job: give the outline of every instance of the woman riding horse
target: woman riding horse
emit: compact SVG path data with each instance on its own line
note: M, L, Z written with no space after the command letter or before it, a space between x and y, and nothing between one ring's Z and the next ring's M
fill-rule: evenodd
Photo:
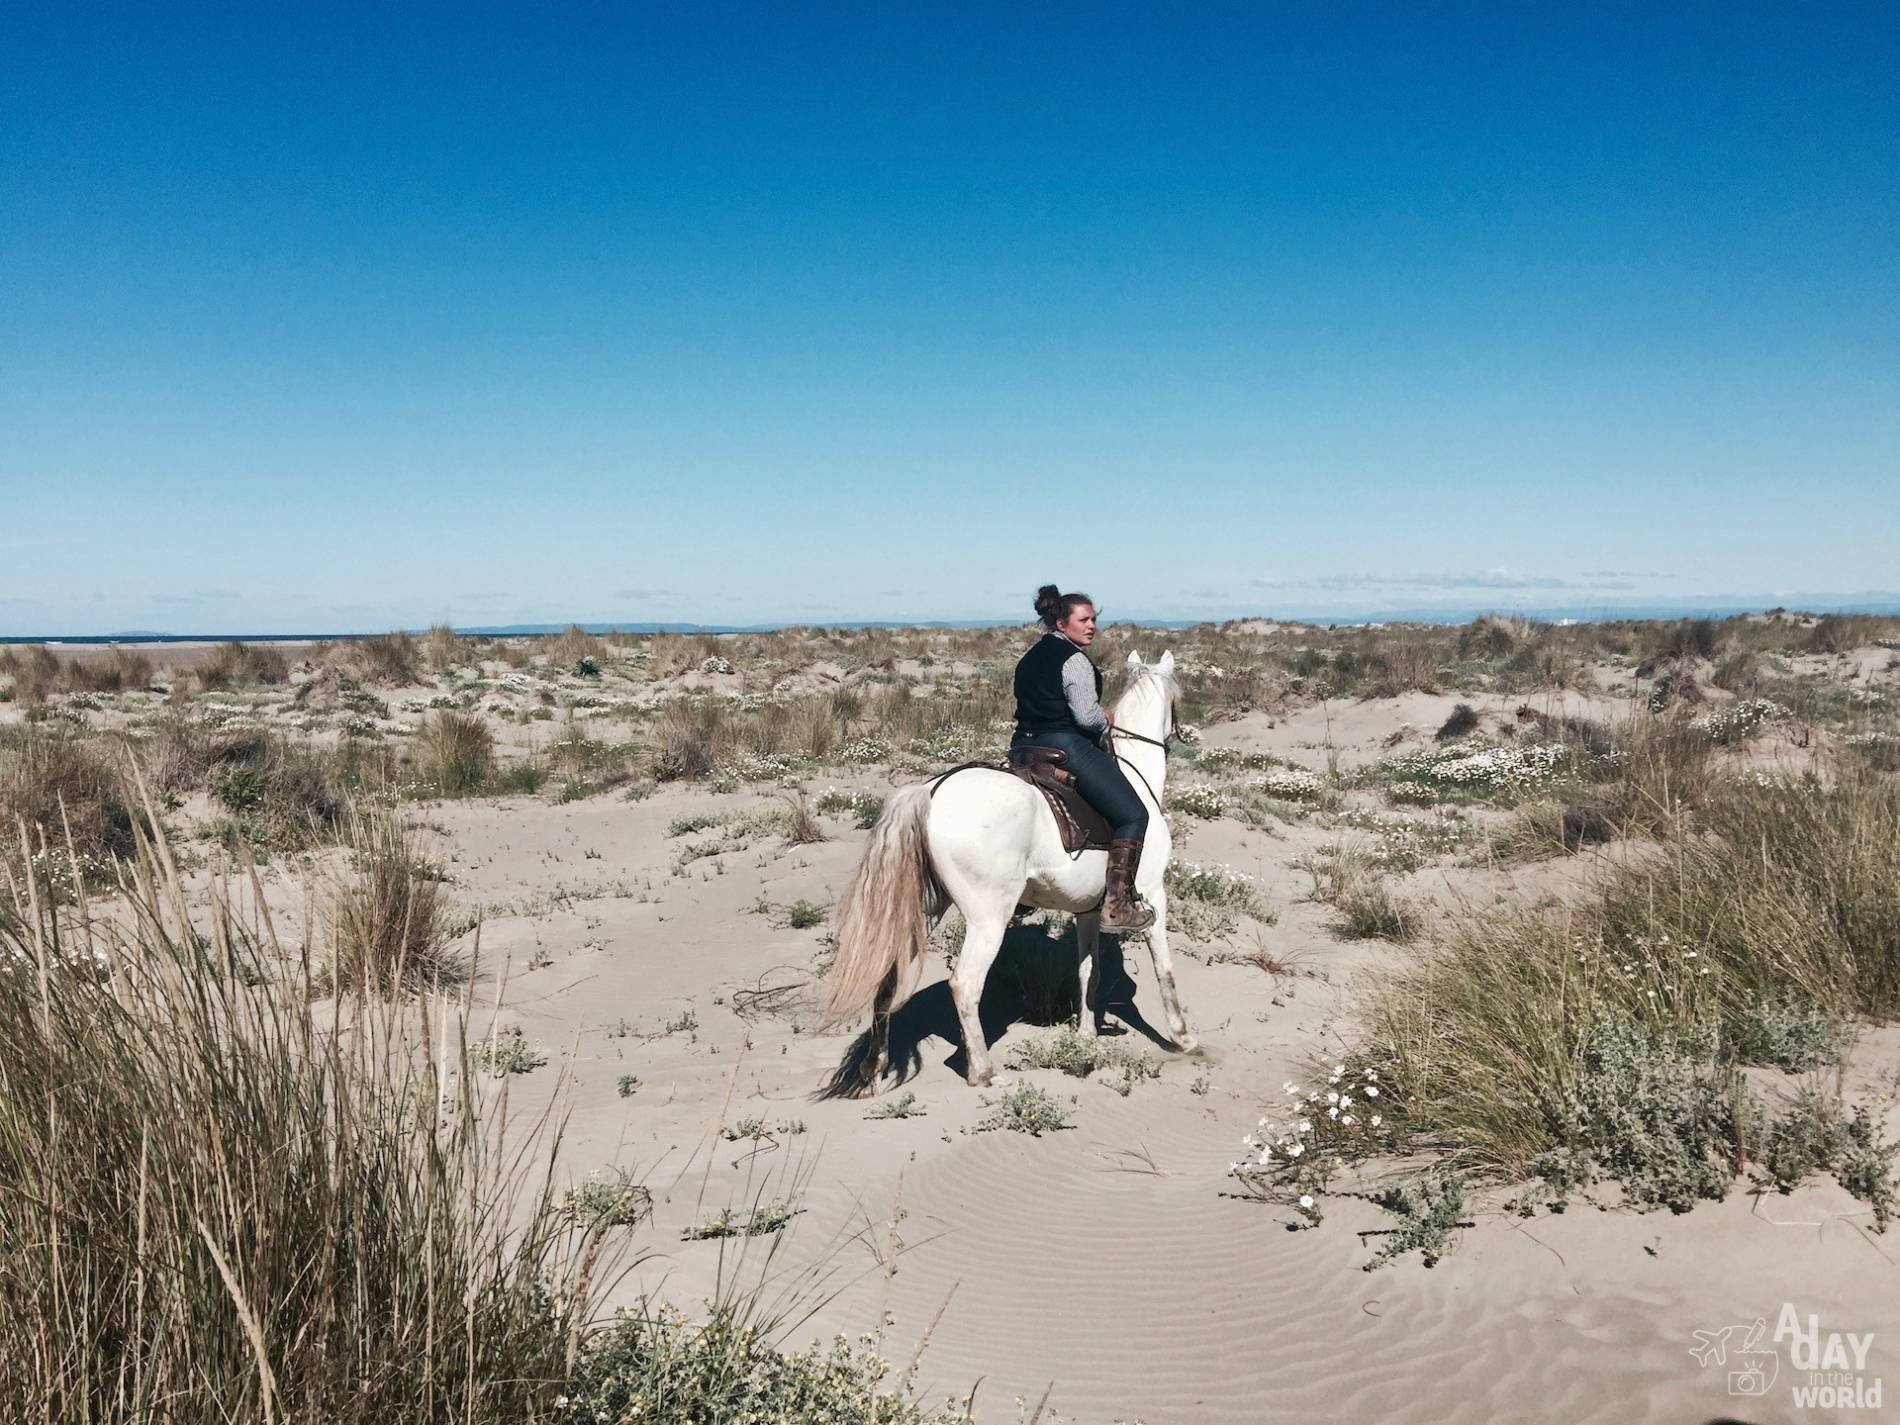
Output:
M1060 749L1083 797L1099 810L1112 827L1101 929L1112 931L1143 930L1153 924L1154 912L1136 898L1133 887L1149 819L1148 809L1125 775L1115 755L1103 746L1112 727L1112 716L1100 705L1103 677L1086 652L1096 633L1096 610L1089 596L1078 593L1062 594L1054 584L1041 587L1033 606L1048 632L1022 656L1015 671L1016 727L1011 749L1035 746Z

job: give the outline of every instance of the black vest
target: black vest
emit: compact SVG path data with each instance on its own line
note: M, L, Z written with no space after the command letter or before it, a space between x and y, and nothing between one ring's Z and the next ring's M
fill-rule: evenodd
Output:
M1082 731L1071 712L1062 682L1062 668L1069 658L1080 652L1076 645L1052 632L1045 635L1022 656L1015 670L1014 689L1017 704L1016 721L1018 732L1031 733L1060 730ZM1091 662L1098 701L1103 687L1102 673Z

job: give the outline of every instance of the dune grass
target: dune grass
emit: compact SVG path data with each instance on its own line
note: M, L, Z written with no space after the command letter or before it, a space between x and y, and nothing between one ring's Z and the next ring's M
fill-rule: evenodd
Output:
M142 839L128 867L127 915L79 920L55 914L29 884L17 888L0 932L0 1156L0 1264L0 1397L50 1420L206 1422L296 1420L516 1422L555 1418L553 1400L568 1381L601 1258L589 1231L566 1216L522 1149L502 1156L479 1119L464 1061L466 1007L446 1043L428 1038L433 1016L408 1017L359 998L349 1014L318 1015L296 976L258 980L246 967L286 959L251 933L240 886L218 881L208 932L182 933L186 894L166 845Z
M1412 1129L1447 1146L1462 1162L1515 1174L1528 1173L1540 1155L1577 1145L1577 1105L1589 1098L1588 1080L1607 1062L1604 1035L1611 1035L1623 1060L1632 1034L1657 1063L1689 1059L1718 1076L1760 1049L1764 1012L1805 1016L1836 1026L1900 1011L1900 782L1872 775L1828 783L1809 777L1729 781L1710 796L1692 822L1672 821L1656 851L1606 869L1592 893L1565 906L1488 911L1465 918L1373 993L1366 1008L1373 1052L1391 1061Z

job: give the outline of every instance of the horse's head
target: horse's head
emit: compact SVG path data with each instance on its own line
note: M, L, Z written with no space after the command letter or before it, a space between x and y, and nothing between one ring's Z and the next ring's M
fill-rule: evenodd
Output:
M1138 715L1146 710L1150 701L1154 704L1159 730L1136 729L1165 742L1174 730L1176 709L1181 693L1180 685L1175 675L1172 651L1168 649L1155 664L1144 663L1138 652L1130 652L1126 662L1129 684L1118 708Z

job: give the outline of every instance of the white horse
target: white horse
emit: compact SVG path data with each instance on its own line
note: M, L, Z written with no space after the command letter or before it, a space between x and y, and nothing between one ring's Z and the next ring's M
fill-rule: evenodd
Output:
M873 1090L888 1047L890 1015L913 986L916 969L928 950L929 925L954 902L967 929L950 983L963 1038L969 1084L989 1085L993 1072L979 1016L979 999L1016 906L1067 911L1076 916L1082 1034L1096 1034L1100 1018L1097 944L1108 854L1102 851L1067 853L1042 793L1011 774L973 768L936 782L905 787L890 797L836 914L836 948L824 1021L833 1026L872 1010L869 1052L838 1088L847 1093ZM1130 684L1115 706L1112 746L1150 815L1135 887L1156 912L1147 934L1168 1027L1179 1050L1195 1050L1176 984L1167 937L1165 873L1172 848L1161 800L1178 691L1171 650L1152 666L1129 654Z

